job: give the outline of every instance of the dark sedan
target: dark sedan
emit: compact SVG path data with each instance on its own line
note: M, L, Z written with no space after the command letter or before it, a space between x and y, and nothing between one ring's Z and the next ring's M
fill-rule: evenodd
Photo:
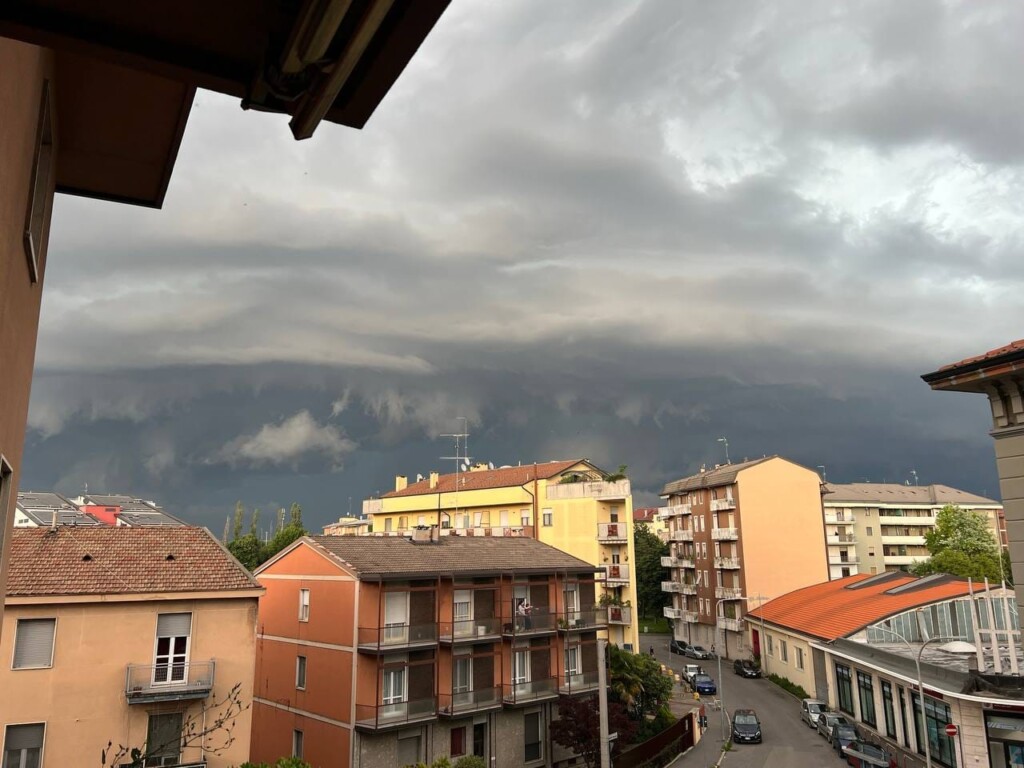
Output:
M761 677L761 671L758 665L752 661L747 659L739 659L734 662L734 670L736 674L748 678L757 678Z
M671 639L669 647L671 653L685 655L687 650L690 646L687 642L674 639Z
M761 725L755 711L751 709L737 709L734 713L733 719L732 736L734 743L745 742L751 742L762 743L762 738Z
M699 694L714 694L718 691L715 682L710 676L702 674L693 675L692 685L693 689Z
M859 734L856 728L851 724L835 724L832 729L829 740L839 757L845 759L843 748L852 744L859 740Z

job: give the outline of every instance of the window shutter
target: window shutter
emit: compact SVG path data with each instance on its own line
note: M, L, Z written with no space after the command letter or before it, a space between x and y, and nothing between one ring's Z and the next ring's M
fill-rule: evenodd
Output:
M14 668L50 667L52 661L55 625L55 619L23 619L18 621L16 631L14 661Z
M7 725L4 748L6 752L25 749L39 749L43 748L44 732L44 724L31 724L29 725Z
M175 613L173 614L162 614L158 615L157 637L186 637L190 636L191 621L192 613Z

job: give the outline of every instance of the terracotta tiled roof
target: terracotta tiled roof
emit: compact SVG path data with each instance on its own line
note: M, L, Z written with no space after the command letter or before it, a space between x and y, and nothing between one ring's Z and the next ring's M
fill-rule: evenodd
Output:
M643 522L647 523L656 521L657 519L658 508L650 507L645 507L641 508L634 508L633 515L634 522Z
M507 571L538 572L566 570L577 572L596 572L598 568L551 546L527 537L477 537L443 536L433 543L414 543L407 537L343 536L311 536L304 540L345 564L362 577L407 577L411 575L476 574L493 574Z
M868 483L836 484L829 483L825 487L824 501L827 506L845 502L856 503L904 504L917 504L934 505L956 504L964 506L985 505L1000 505L999 501L976 495L954 488L939 484L923 486L908 486L900 484Z
M140 528L116 526L96 526L85 528L58 526L55 531L48 528L13 529L6 593L8 597L62 595L88 595L160 592L227 591L260 588L252 577L206 529L187 526Z
M830 641L850 635L889 616L921 606L969 595L968 581L948 577L933 581L899 573L886 573L877 575L861 574L815 585L794 591L768 602L747 614L748 619L759 621L763 618L767 622L807 635ZM920 588L899 589L920 580Z
M942 366L938 371L945 371L971 365L1000 357L1007 354L1024 351L1024 339L1014 341L1002 347L994 349L977 356L966 358L957 362Z
M465 491L504 487L523 486L535 479L547 479L558 475L582 462L587 462L586 458L573 460L549 462L488 470L468 471L457 475L453 473L439 476L437 486L431 489L429 478L409 485L401 491L394 491L383 494L383 498L454 492L458 478L458 490Z

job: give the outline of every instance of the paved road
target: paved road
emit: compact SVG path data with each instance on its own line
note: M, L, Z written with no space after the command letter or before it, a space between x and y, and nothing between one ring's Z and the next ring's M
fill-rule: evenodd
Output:
M721 768L841 768L844 764L823 738L803 724L799 717L799 704L792 696L768 681L760 679L750 680L734 675L730 661L722 659L722 680L717 673L717 660L700 662L719 685L719 694L730 712L741 707L755 708L762 723L763 744L737 745L724 757ZM682 768L705 768L713 764L721 744L721 713L708 710L709 727L701 743L678 764ZM668 653L668 636L640 636L644 650L654 645L656 658L678 672L689 659Z

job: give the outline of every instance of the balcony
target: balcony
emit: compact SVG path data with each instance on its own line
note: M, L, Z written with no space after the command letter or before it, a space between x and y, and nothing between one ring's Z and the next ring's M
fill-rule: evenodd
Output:
M889 535L883 534L881 538L882 545L902 545L925 546L925 537L922 535Z
M688 529L671 530L668 535L669 541L678 542L692 542L694 537L693 531Z
M711 532L711 538L716 541L733 540L738 540L738 528L714 528Z
M589 609L566 611L564 617L558 620L558 630L568 632L601 629L607 627L607 608L595 606Z
M659 508L658 513L659 518L663 520L679 516L692 514L692 507L688 504L680 504Z
M661 582L661 592L683 594L682 586L684 586L682 582L672 580Z
M607 609L608 616L607 620L609 624L620 625L632 625L632 615L630 606L619 606L609 605Z
M503 703L513 706L531 704L535 702L556 698L559 694L557 678L549 677L541 679L503 685Z
M854 520L852 515L842 515L834 513L826 512L824 517L826 524L835 525L854 525Z
M559 680L559 693L565 695L577 695L597 691L598 687L598 671L589 671L591 672L576 673L565 675Z
M501 686L493 686L477 690L440 695L438 714L442 716L458 717L502 707Z
M743 621L739 619L724 617L718 617L718 625L725 630L730 631L740 632L744 631Z
M401 702L376 705L356 705L356 729L364 731L374 731L405 726L409 724L431 720L437 716L437 700L433 697Z
M383 499L367 499L362 502L362 509L364 517L383 512Z
M213 689L215 673L215 662L211 661L189 662L182 664L137 665L131 664L126 667L126 698L129 704L147 704L159 702L198 700L207 698Z
M849 555L845 557L829 557L828 561L830 565L839 565L856 564L859 562L859 558L855 555Z
M733 557L716 557L714 560L714 569L738 569L741 567L739 558Z
M663 615L667 618L675 620L682 620L682 616L683 612L682 609L667 606L663 608Z
M628 531L626 523L618 523L599 523L597 537L599 542L606 543L628 543Z
M379 627L360 627L358 631L358 650L373 653L381 653L436 645L438 641L438 626L435 622L425 624L396 624Z
M883 555L883 561L886 566L892 565L896 566L911 565L929 558L927 554L921 555Z
M465 642L476 642L501 639L501 619L496 617L487 617L462 620L451 622L442 622L440 626L440 641L447 644Z
M525 525L499 526L491 526L468 528L443 528L440 532L440 536L489 537L508 537L535 538L535 526Z
M529 615L525 616L516 614L513 619L504 621L502 625L502 634L507 637L517 637L550 634L556 632L556 615L550 609L533 607Z
M742 590L738 587L729 587L719 586L715 588L715 597L719 599L739 599L742 595Z
M606 585L625 585L629 583L630 577L628 566L620 564L615 564L602 567L605 573L605 580Z
M697 612L687 611L682 611L680 617L682 621L689 623L698 623L699 617Z
M856 543L856 537L852 534L839 534L835 535L827 535L826 540L828 545L852 545Z
M736 508L736 502L732 497L724 499L714 499L710 501L710 511L713 512L732 510Z
M553 484L549 482L546 487L546 498L550 500L563 500L583 498L592 498L602 500L624 500L631 495L630 481L628 479L615 482L606 482L602 481L561 483Z

